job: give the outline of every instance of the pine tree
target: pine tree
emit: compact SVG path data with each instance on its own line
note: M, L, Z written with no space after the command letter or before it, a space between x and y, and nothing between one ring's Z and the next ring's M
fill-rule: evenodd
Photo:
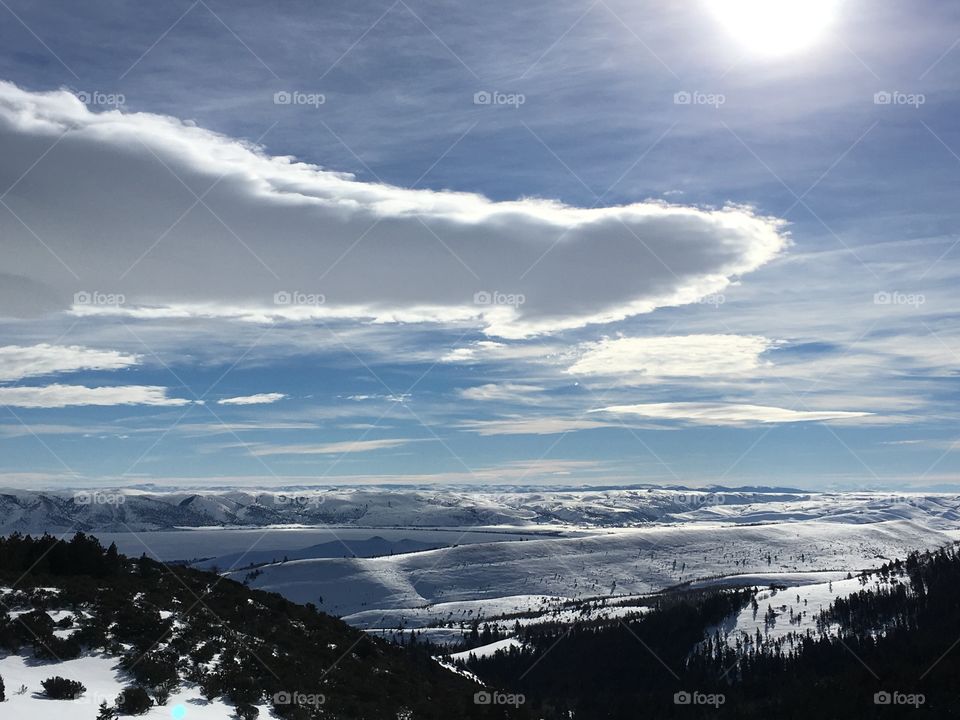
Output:
M116 717L116 713L112 708L107 705L106 701L102 701L99 707L99 712L96 720L112 720Z
M105 563L107 574L114 575L121 569L122 564L117 547L115 543L111 543L107 551L105 558Z

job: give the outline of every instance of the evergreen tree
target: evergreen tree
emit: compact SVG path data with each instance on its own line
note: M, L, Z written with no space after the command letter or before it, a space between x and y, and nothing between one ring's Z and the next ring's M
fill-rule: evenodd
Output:
M153 705L153 701L145 690L139 687L130 687L123 690L117 699L116 705L119 712L128 715L140 715L146 713Z
M87 689L80 682L56 676L43 681L41 684L44 690L44 694L50 699L63 700L71 700L75 699L84 693Z
M121 569L122 564L117 547L115 543L111 543L107 551L105 558L105 567L108 575L115 575Z

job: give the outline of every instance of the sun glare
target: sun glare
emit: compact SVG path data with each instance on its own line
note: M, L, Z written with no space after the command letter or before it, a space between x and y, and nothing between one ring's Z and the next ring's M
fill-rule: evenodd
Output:
M708 5L720 22L745 48L754 53L771 56L788 54L812 45L822 36L836 16L839 0L707 0Z

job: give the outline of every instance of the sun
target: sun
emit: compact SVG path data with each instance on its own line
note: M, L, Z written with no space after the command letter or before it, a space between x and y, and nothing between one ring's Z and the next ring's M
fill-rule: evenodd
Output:
M836 17L840 0L706 0L707 4L723 26L750 52L770 56L790 54L812 45L822 36Z

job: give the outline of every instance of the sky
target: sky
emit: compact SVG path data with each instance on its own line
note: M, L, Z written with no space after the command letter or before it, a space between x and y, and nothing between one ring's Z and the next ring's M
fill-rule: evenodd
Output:
M415 0L262 4L221 0L69 3L1 0L0 18L0 487L364 484L789 486L813 489L956 489L960 463L957 402L960 143L960 6L946 1L787 0L583 1L459 4Z

